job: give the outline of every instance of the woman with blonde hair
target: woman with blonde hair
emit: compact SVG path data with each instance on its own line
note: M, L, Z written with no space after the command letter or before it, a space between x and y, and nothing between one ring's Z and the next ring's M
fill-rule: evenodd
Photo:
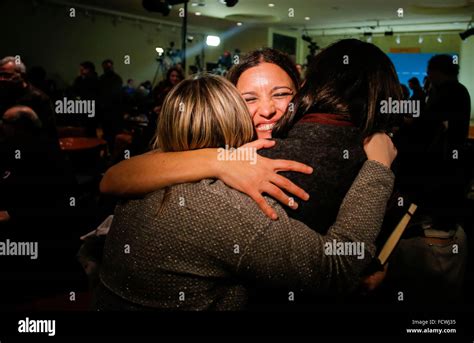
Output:
M271 199L265 199L275 207L279 220L272 220L259 211L257 204L244 194L229 187L219 180L207 179L192 183L180 184L148 194L144 198L125 201L117 206L114 219L106 242L95 308L102 310L234 310L246 308L248 296L252 286L269 285L282 290L280 297L288 298L289 292L339 290L352 290L357 286L360 273L369 263L375 252L374 242L382 222L387 200L392 190L394 177L389 168L397 153L387 135L376 134L365 141L364 148L368 158L343 201L336 221L324 237L300 222L289 218L283 209ZM245 103L233 85L219 76L198 75L182 82L173 89L165 100L156 135L156 145L163 151L173 152L209 148L231 149L230 155L240 152L256 135ZM328 244L340 243L344 246L357 243L363 250L359 255L328 252Z
M304 200L308 200L308 194L287 178L277 173L284 171L310 173L311 168L304 164L294 161L268 158L257 155L257 164L246 164L236 160L216 164L219 152L215 149L197 149L190 151L167 153L154 151L127 159L111 167L106 173L100 184L101 192L123 197L145 194L164 187L185 182L192 182L207 178L218 178L231 187L245 193L257 202L261 210L271 218L276 219L276 213L264 199L262 192L270 195L281 203L294 209L297 207L296 197ZM271 138L273 127L286 114L289 103L299 88L298 72L294 63L288 55L275 49L263 48L250 52L240 59L240 63L233 66L227 75L227 79L236 86L246 103L259 140L251 143L246 147L258 149L273 147L275 143L265 139ZM294 195L295 199L289 197Z

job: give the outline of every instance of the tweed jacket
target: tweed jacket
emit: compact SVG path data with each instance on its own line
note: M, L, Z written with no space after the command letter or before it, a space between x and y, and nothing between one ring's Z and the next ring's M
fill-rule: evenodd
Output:
M246 308L248 296L248 283L286 288L290 291L309 290L351 290L357 285L360 272L367 266L375 252L374 242L379 231L385 212L386 203L392 191L394 176L391 170L378 162L366 161L343 201L336 220L324 236L312 230L303 223L288 217L282 207L271 199L266 198L276 210L280 219L273 221L265 216L251 198L246 195L228 187L220 181L207 179L196 183L190 183L173 186L161 208L165 190L160 190L149 194L141 199L127 200L117 206L113 222L106 240L103 262L100 275L101 285L97 296L96 309L101 310L143 309L170 310L237 310ZM336 243L358 242L363 244L364 250L363 258L357 255L328 253L326 245Z

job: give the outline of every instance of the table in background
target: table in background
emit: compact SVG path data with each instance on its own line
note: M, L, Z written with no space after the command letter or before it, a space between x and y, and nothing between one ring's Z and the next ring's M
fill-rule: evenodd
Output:
M79 151L91 149L95 149L99 148L106 147L107 143L104 139L93 137L64 137L59 139L61 150L66 151Z

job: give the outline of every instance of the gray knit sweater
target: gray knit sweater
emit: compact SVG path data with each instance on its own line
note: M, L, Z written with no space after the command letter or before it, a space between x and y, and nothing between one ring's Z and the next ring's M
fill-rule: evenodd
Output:
M336 221L324 237L300 222L288 217L284 210L271 199L266 198L276 209L279 216L277 221L269 220L248 196L228 187L220 181L208 180L174 186L161 212L157 213L164 195L164 190L156 191L139 200L129 200L117 206L113 223L107 238L101 272L101 290L98 294L96 307L100 310L117 309L134 309L233 310L245 308L248 294L247 281L264 286L284 287L290 291L311 290L351 290L356 286L359 274L372 258L375 251L374 241L380 229L387 201L392 191L394 176L388 168L374 161L367 161L343 201ZM364 256L329 254L324 243L332 243L355 242L364 243Z
M257 152L266 157L274 159L284 159L293 160L310 165L315 170L311 175L293 172L284 172L280 173L302 188L310 194L310 201L298 201L299 206L297 210L285 209L290 217L303 222L315 231L324 234L336 219L338 211L343 199L353 182L366 159L361 137L360 130L355 127L347 126L341 126L300 121L291 129L285 139L276 139L276 146L270 149L262 149Z

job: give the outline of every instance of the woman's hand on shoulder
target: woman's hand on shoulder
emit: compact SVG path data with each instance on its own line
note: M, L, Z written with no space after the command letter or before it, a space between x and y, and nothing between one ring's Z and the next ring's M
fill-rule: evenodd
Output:
M309 196L304 190L296 185L288 179L278 174L278 172L285 171L290 171L311 174L313 170L311 167L299 162L288 160L275 160L263 157L257 154L258 149L269 148L275 146L275 141L260 139L247 144L235 150L223 151L223 149L218 152L218 176L225 184L250 196L267 216L274 220L278 218L275 210L267 203L262 194L265 193L271 196L283 204L292 208L297 209L298 205L295 200L284 192L285 191L303 200L308 200ZM243 155L246 159L241 158Z
M383 133L376 133L371 136L367 137L364 142L364 150L369 160L373 160L383 164L389 168L397 155L397 150L394 145L391 138L387 134Z

